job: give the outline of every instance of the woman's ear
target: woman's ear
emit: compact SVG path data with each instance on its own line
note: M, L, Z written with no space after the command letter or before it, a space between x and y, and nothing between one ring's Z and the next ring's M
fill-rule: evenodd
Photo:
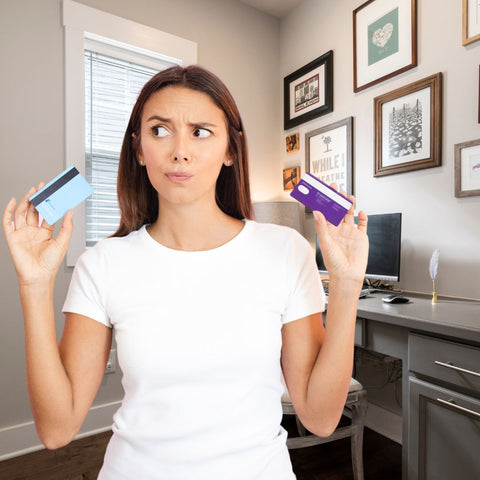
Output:
M131 133L132 141L132 145L136 153L136 157L139 164L139 165L144 166L145 164L141 150L141 148L138 141L138 138L135 133Z

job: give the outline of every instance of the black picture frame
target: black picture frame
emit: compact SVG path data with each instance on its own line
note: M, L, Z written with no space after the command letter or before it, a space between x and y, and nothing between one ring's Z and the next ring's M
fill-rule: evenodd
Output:
M326 114L333 111L333 49L327 52L284 78L284 129L287 130ZM306 96L302 97L300 93L302 89L311 91ZM305 113L299 113L304 109Z

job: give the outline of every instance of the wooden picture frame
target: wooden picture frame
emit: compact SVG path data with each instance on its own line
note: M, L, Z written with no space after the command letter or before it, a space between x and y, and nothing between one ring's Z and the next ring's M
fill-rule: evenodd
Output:
M300 143L299 132L297 132L286 136L286 142L285 146L287 155L288 154L293 153L299 151L300 147Z
M462 23L462 45L465 46L477 41L480 40L480 5L478 0L463 0Z
M417 0L369 0L353 11L353 92L359 92L383 81L417 66Z
M283 187L284 191L288 191L293 190L300 180L301 172L300 174L301 169L299 165L294 167L286 168L283 171Z
M354 193L353 176L353 117L348 117L341 120L314 130L305 134L305 140L306 160L305 171L310 173L321 180L329 184L333 182L337 183L339 191L344 191L349 195Z
M333 51L331 50L316 59L292 73L284 78L284 129L287 130L298 125L333 111Z
M465 142L454 145L455 169L455 197L480 196L480 139Z
M383 95L374 98L374 137L375 147L374 176L376 177L441 166L442 126L442 74L438 73Z

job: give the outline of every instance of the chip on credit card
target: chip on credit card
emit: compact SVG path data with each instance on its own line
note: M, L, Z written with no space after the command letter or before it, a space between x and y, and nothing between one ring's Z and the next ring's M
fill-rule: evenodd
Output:
M72 209L91 195L94 191L90 185L73 165L61 173L28 199L49 225L56 223L68 210Z
M295 199L303 204L312 211L320 211L325 217L327 221L337 226L342 220L353 204L350 200L322 181L309 173L306 172L290 194Z

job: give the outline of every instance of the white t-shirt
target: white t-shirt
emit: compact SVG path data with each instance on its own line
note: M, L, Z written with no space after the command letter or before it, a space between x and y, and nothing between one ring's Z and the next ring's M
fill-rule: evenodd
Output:
M81 314L114 328L119 364L123 373L124 400L114 416L113 431L99 479L104 480L295 480L286 446L286 432L280 425L282 414L280 398L283 392L280 361L282 324L324 310L324 295L311 247L294 229L246 220L243 230L231 241L213 250L196 252L177 251L164 247L151 237L145 227L122 238L105 239L84 253L77 262L63 311Z

